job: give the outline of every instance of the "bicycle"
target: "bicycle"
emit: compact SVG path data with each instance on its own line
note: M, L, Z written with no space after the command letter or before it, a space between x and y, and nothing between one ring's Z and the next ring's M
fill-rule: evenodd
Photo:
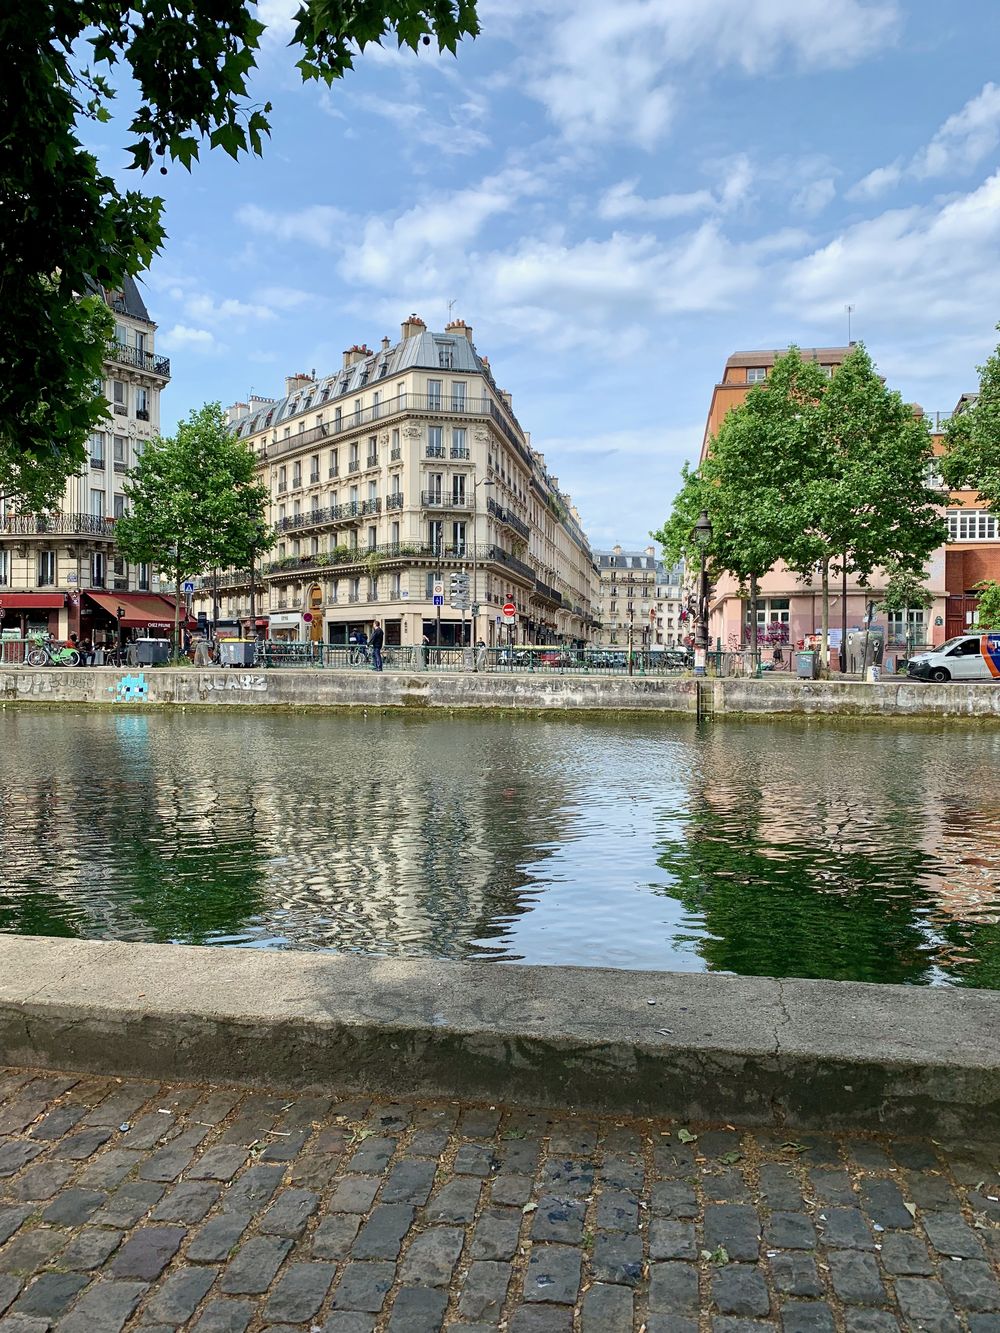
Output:
M50 640L34 635L29 640L33 646L26 652L25 663L30 667L59 666L77 667L80 663L80 653L75 649L69 648L64 645L56 645Z
M357 644L351 651L348 658L349 665L357 667L372 665L371 648ZM396 661L395 652L392 648L383 648L382 653L383 667L393 667Z

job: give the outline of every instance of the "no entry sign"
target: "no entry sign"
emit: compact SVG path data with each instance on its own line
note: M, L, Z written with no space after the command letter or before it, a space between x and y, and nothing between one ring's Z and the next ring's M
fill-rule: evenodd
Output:
M515 618L517 609L516 606L513 602L508 601L503 606L502 611L504 616L510 618Z

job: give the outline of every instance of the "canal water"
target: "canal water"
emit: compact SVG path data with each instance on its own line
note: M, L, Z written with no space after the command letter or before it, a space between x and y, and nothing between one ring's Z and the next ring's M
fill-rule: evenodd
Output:
M45 712L19 708L0 714L0 930L26 934L365 953L1000 988L1000 730L954 724L862 725L785 721L697 725L685 717L600 721L580 718L300 715L213 711L182 713Z

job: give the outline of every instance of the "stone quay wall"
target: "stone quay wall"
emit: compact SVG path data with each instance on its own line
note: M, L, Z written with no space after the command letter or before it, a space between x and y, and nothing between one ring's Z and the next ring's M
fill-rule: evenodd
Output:
M793 677L754 679L735 678L643 677L532 673L418 673L331 669L115 669L111 668L41 669L0 667L0 707L18 703L107 705L112 707L175 706L299 708L428 709L550 712L555 710L753 716L784 715L905 718L937 717L1000 720L1000 683L928 684L901 678L872 683L853 681L800 681Z

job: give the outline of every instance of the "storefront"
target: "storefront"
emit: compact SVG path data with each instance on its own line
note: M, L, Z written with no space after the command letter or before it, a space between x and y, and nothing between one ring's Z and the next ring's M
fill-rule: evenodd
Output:
M79 635L81 640L90 640L95 646L128 640L137 636L167 638L173 633L175 606L173 598L157 594L124 593L115 595L86 591L80 595L79 614ZM182 607L179 622L181 628L195 628L196 624Z
M7 631L17 630L21 639L31 634L51 634L56 637L66 637L66 632L60 624L60 613L66 608L66 595L62 593L5 593L0 594L0 627Z
M269 618L269 636L272 640L280 642L299 642L307 638L301 613L295 612L277 612L271 614Z

